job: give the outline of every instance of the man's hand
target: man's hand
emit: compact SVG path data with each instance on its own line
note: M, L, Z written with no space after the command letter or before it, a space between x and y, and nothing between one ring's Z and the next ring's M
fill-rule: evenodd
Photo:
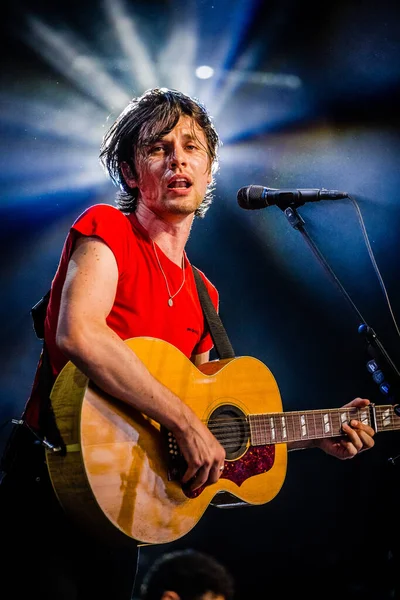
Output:
M351 420L350 425L344 424L342 428L345 435L343 438L328 438L315 440L315 446L321 448L324 452L342 460L352 458L359 453L374 446L374 442L373 437L375 433L371 427L355 420ZM352 401L343 407L353 407L362 408L369 405L370 401L366 399L357 398Z
M209 485L217 482L222 473L225 457L225 450L208 428L199 420L197 416L193 413L186 427L182 430L174 433L175 438L184 457L187 463L187 469L182 479L183 484L191 482L190 489L193 491L199 488L203 485Z

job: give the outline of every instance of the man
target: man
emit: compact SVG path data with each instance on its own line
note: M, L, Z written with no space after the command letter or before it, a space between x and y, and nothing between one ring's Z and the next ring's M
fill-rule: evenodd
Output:
M232 600L234 592L234 586L233 579L224 566L211 556L190 549L165 554L158 558L146 574L140 589L140 600Z
M65 243L58 269L53 281L45 323L45 340L54 379L69 359L104 391L143 412L173 433L187 463L187 469L182 479L192 490L215 483L221 475L225 456L225 450L208 429L184 402L154 378L123 340L138 336L160 338L173 344L197 365L207 362L212 341L206 330L192 271L185 249L195 215L202 216L208 208L214 173L217 167L218 136L204 107L198 102L176 91L156 88L133 100L116 121L104 138L101 159L114 181L122 187L117 202L121 211L108 205L93 206L83 213L73 225ZM80 566L79 581L74 580L72 587L87 595L88 585L96 585L94 598L128 598L134 579L134 549L117 556L104 558L108 550L93 545L91 541L71 542L71 534L67 525L64 531L73 546L91 557L82 573L82 560L72 560L70 571ZM326 452L340 458L350 458L363 450L373 446L373 430L367 426L354 422L343 426L345 437L339 441L326 439L313 442ZM39 374L22 418L37 435L51 437L51 432L46 430L46 399L40 396ZM46 474L43 470L33 478L46 482L46 501L38 500L36 510L42 511L51 491ZM218 293L212 284L203 276L214 305L218 306ZM44 509L45 530L50 536L54 529ZM350 404L361 407L368 404L369 400L357 399Z
M218 138L204 110L196 103L179 93L162 90L153 90L131 104L122 114L106 136L102 151L102 158L114 180L120 181L125 191L122 208L129 212L131 221L148 239L148 253L152 260L152 279L157 277L164 322L173 319L178 323L183 318L178 303L193 281L184 250L196 212L204 214L206 207L204 203L216 164ZM217 482L225 455L224 450L204 425L183 402L153 378L129 348L122 342L123 338L146 334L141 326L118 337L106 322L114 309L119 273L117 259L107 243L93 230L76 238L62 288L55 344L65 357L71 360L105 391L135 407L167 427L175 436L188 464L183 483L197 477L192 489ZM354 455L360 450L373 444L371 428L357 424L353 427L343 426L348 438L338 443L325 440L319 442L325 451L343 458ZM199 351L194 344L189 348L181 342L181 350L190 356L197 366L207 361L211 343L207 337ZM111 219L111 209L103 207L104 219ZM47 319L48 338L55 336ZM152 290L139 290L148 299ZM128 220L119 215L113 217L117 221ZM361 406L369 402L358 400L354 404Z

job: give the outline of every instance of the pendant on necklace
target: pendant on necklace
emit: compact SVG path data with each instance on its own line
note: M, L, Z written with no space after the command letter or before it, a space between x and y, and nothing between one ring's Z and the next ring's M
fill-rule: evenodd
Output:
M168 300L168 304L171 308L173 306L173 302L172 298L169 298Z

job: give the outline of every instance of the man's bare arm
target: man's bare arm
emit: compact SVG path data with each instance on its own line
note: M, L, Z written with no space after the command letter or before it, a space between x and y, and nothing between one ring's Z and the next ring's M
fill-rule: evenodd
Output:
M104 391L133 406L169 429L174 435L188 464L188 468L183 479L185 483L197 475L194 489L205 483L214 483L220 475L219 468L225 457L224 449L189 407L151 375L144 364L107 324L106 319L114 302L118 279L118 268L114 255L108 246L99 239L82 237L78 240L69 264L61 299L60 312L56 338L57 345L65 355L72 362Z

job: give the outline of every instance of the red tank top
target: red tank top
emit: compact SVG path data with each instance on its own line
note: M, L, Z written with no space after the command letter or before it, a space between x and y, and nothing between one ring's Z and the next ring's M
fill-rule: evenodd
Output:
M110 247L116 259L119 274L114 304L107 318L107 324L123 341L132 337L147 336L162 339L174 345L188 357L208 351L213 347L210 334L206 332L204 319L191 266L185 256L185 284L173 300L173 307L168 304L169 295L164 277L157 260L151 240L133 213L127 216L108 204L100 204L88 208L74 223L66 239L57 271L52 283L51 292L45 323L45 337L54 379L68 361L55 344L55 338L62 290L76 238L80 235L98 237ZM157 254L172 294L182 285L182 269L174 263L157 246ZM37 428L41 400L35 392L38 373L23 416L31 426ZM214 305L218 309L218 292L202 272L201 274Z

